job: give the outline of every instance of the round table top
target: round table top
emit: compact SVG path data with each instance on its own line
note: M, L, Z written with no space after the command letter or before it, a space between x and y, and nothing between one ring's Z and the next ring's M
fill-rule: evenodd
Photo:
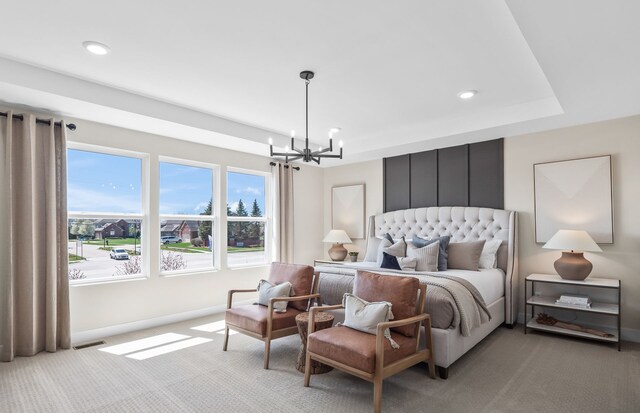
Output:
M325 312L320 312L315 314L314 319L314 323L325 322L333 321L334 317L332 314ZM299 314L295 318L296 322L303 323L308 323L309 319L309 312L304 312Z

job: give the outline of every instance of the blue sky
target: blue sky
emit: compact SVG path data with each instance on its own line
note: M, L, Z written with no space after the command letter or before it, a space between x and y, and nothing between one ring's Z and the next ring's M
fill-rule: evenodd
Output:
M141 213L141 173L142 163L141 159L68 149L68 211L77 212ZM210 169L160 162L160 186L159 190L161 214L198 214L203 212L212 196L212 187L213 173ZM265 209L265 177L234 172L228 172L227 201L234 211L240 198L249 212L254 199L257 199L263 214Z

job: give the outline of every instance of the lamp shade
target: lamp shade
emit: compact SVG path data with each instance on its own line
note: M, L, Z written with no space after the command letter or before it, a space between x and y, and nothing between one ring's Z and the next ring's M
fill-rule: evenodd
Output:
M583 252L602 252L601 248L600 248L586 231L580 230L560 230L542 247L546 249L567 250Z
M329 243L341 243L339 244L347 243L351 243L352 241L345 231L337 229L332 229L325 237L322 242Z

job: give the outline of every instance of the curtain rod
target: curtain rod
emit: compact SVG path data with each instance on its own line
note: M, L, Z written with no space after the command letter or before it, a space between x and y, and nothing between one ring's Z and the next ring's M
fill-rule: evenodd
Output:
M51 125L51 121L49 120L37 119L36 117L36 123ZM71 123L66 125L66 126L69 130L74 131L76 130L76 125L72 123ZM12 117L14 119L24 120L24 116L19 114L13 114ZM7 117L9 113L1 112L0 111L0 116L5 117ZM54 122L55 127L56 126L61 126L63 122Z
M301 167L291 166L292 169L297 170L298 170L299 172L300 168ZM276 166L276 163L274 162L270 162L271 167L272 166ZM284 165L285 168L289 168L290 166L287 164Z

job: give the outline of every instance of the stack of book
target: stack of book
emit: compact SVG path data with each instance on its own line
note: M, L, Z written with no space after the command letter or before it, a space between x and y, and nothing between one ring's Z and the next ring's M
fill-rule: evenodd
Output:
M583 295L569 294L562 294L559 299L556 300L556 304L568 305L583 308L591 308L591 301L588 297Z

